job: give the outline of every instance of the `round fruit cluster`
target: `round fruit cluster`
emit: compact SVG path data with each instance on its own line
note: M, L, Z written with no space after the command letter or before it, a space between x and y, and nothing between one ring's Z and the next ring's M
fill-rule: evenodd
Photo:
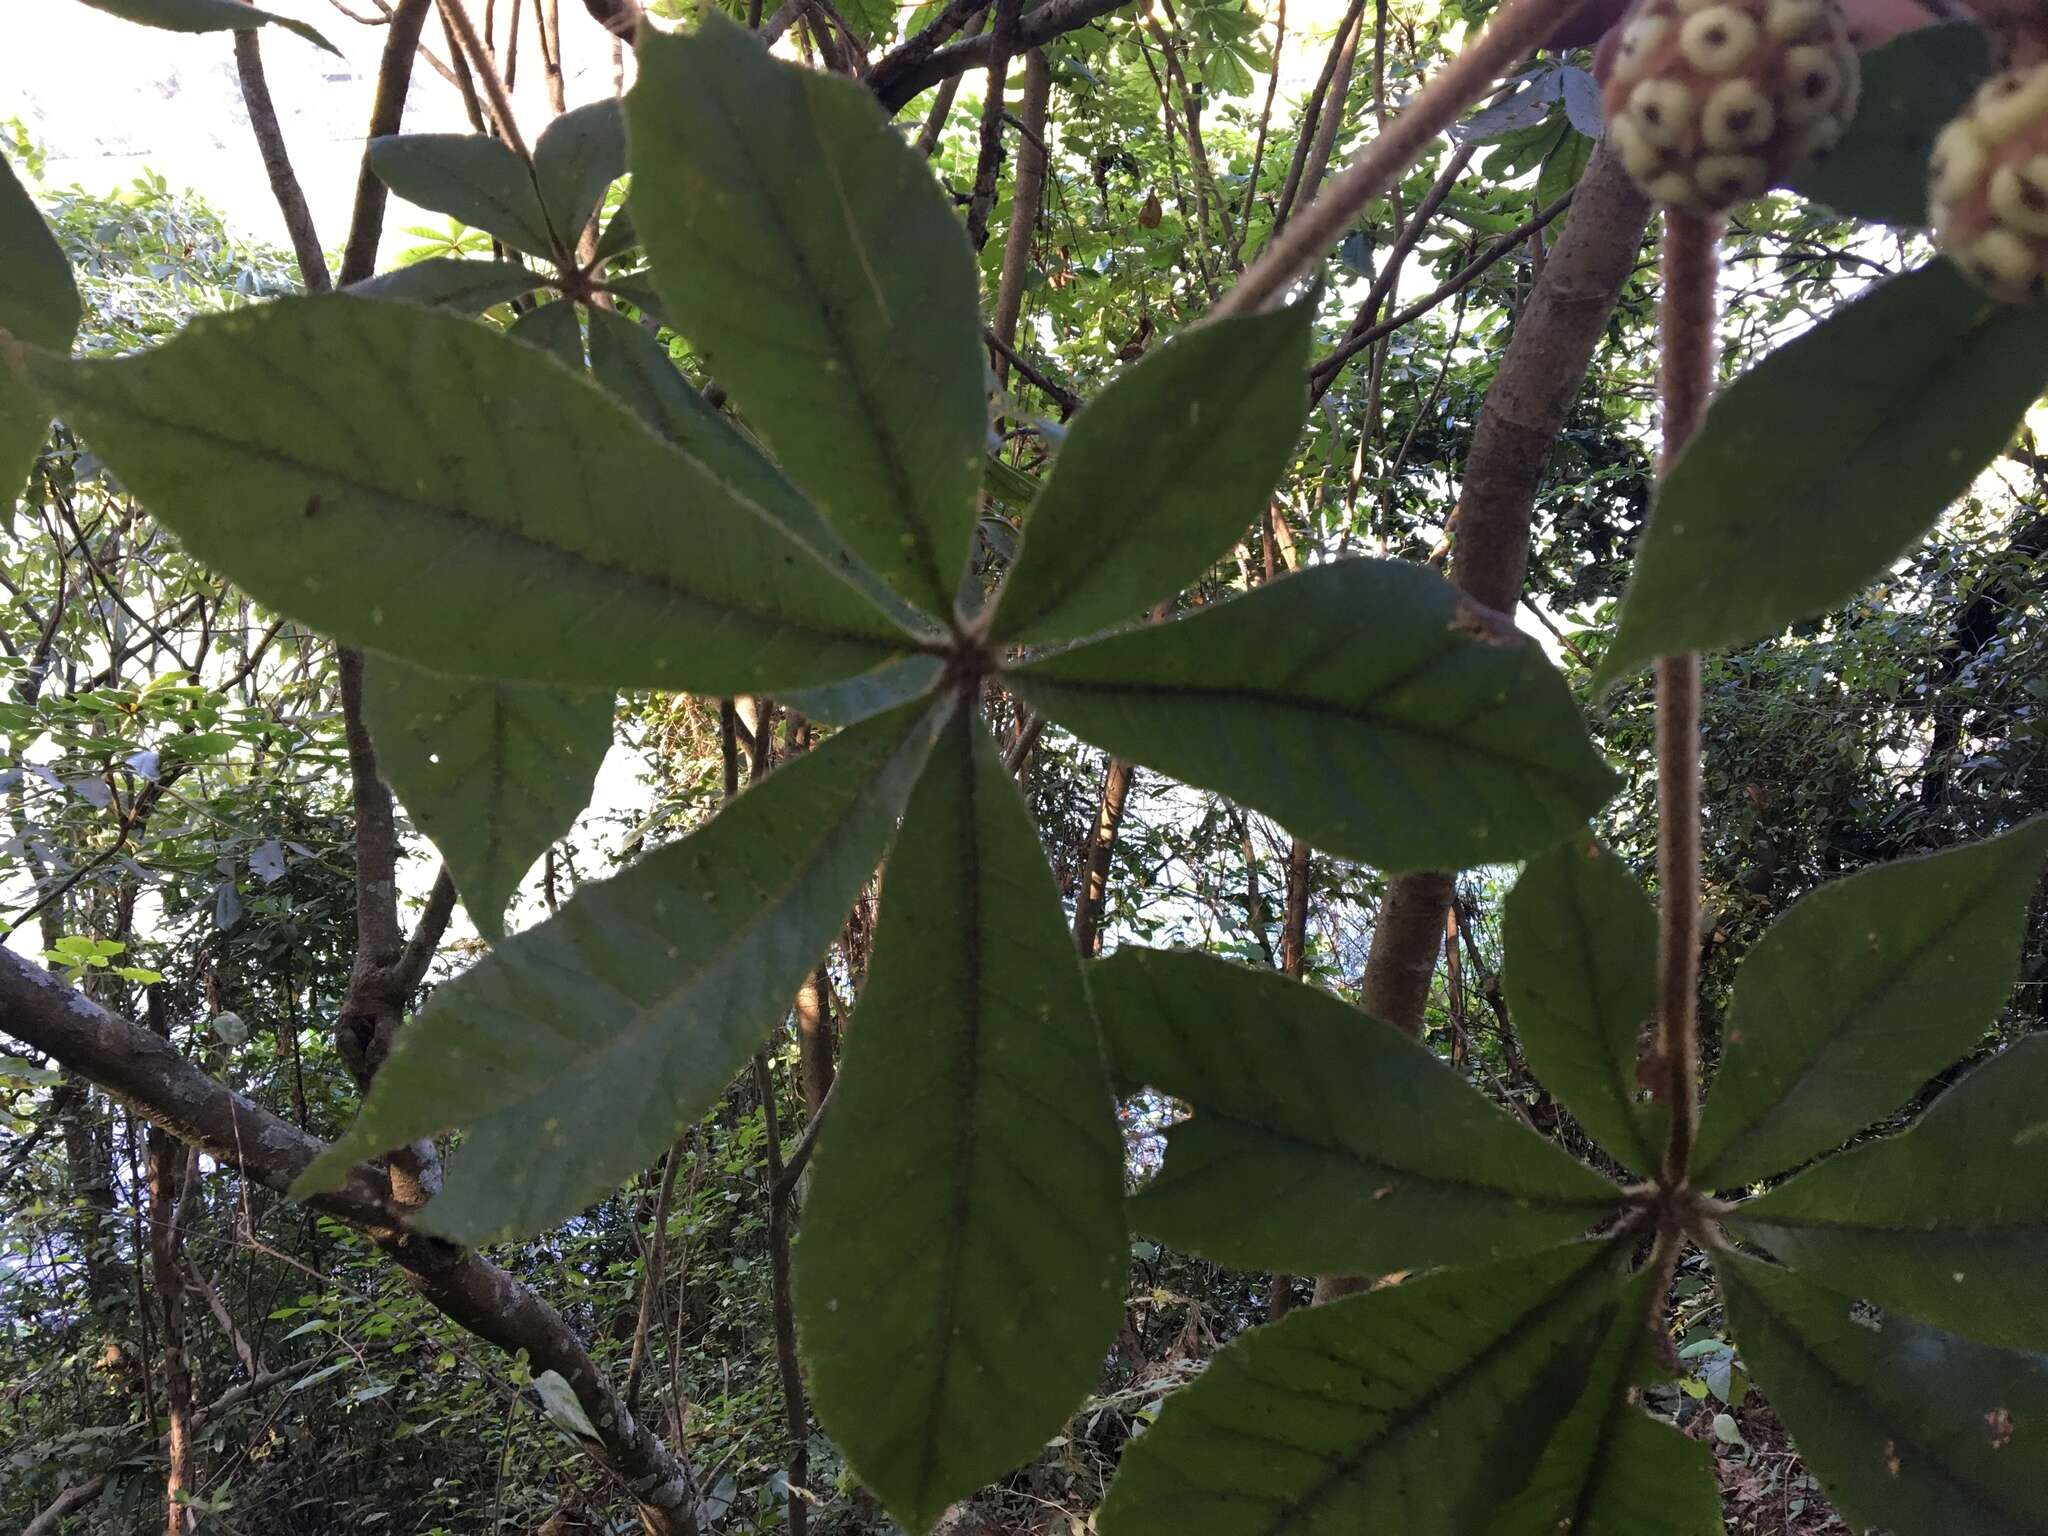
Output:
M2035 64L1999 73L1981 87L1966 110L1937 136L1929 166L1930 208L1938 245L1988 294L2009 304L2048 298L2048 64Z
M1608 134L1631 175L1652 198L1667 207L1700 214L1717 212L1780 183L1834 147L1855 111L1859 88L1858 58L1837 0L1638 0L1604 54L1604 106Z

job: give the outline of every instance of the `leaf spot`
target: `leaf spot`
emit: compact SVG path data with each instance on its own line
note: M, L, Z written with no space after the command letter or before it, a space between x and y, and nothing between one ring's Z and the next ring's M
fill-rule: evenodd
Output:
M1987 1411L1984 1415L1992 1450L2002 1450L2010 1444L2014 1431L2013 1416L2008 1408L1998 1407Z

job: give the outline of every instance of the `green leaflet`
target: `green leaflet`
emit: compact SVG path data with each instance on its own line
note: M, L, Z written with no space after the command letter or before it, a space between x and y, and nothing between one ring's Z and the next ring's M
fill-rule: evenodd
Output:
M1528 1485L1493 1516L1487 1536L1720 1536L1724 1529L1711 1449L1664 1422L1647 1417L1628 1401L1629 1389L1643 1378L1651 1318L1661 1313L1661 1269L1645 1268L1624 1287L1582 1392L1551 1434Z
M1715 398L1701 430L1662 485L1636 555L1616 634L1594 680L1604 688L1660 654L1744 644L1841 605L1915 543L2005 445L2048 379L2048 307L1999 307L1972 287L1944 260L1879 285L1765 358Z
M611 183L625 172L624 116L616 99L605 99L581 106L553 119L533 148L533 178L548 224L562 248L574 254L579 235L598 210Z
M1573 832L1611 794L1615 780L1589 741L1565 685L1534 645L1497 645L1474 637L1454 591L1435 574L1412 565L1359 559L1317 566L1175 622L1119 634L1013 670L1008 682L1035 707L1099 747L1239 800L1269 815L1316 848L1392 870L1459 868L1534 853Z
M340 52L318 31L306 23L245 5L239 0L81 0L90 7L133 22L165 30L196 32L231 30L250 30L265 25L277 25L338 56Z
M1855 116L1835 149L1792 181L1792 189L1849 217L1911 227L1927 225L1927 166L1936 134L1964 110L1975 90L1991 70L1990 45L1983 29L1973 23L1960 22L1911 30L1862 55L1860 96Z
M1737 973L1718 1065L1705 1106L1692 1164L1698 1188L1728 1188L1765 1178L1833 1148L1900 1106L1933 1075L1967 1053L1994 1021L2014 982L2027 902L2048 847L2048 818L2038 818L2002 836L1939 854L1879 866L1817 889L1788 909L1748 954Z
M837 681L901 653L904 634L765 516L698 464L664 446L584 377L488 328L449 314L342 296L288 300L192 322L177 338L134 359L76 364L36 355L30 366L48 398L193 553L263 601L342 640L442 671L584 686L641 686L712 693L760 692Z
M383 136L370 141L367 158L373 171L394 194L425 209L448 214L524 253L554 263L570 252L557 248L529 166L504 142L487 136L437 133Z
M455 1127L472 1127L450 1164L446 1186L420 1219L425 1228L464 1243L534 1233L573 1214L652 1161L712 1100L784 1013L801 979L828 944L884 850L947 708L909 707L844 731L784 766L683 841L659 849L622 874L582 890L549 921L509 939L463 975L437 989L426 1009L403 1029L353 1127L293 1186L302 1196L335 1186L355 1160Z
M742 28L709 13L694 37L641 32L639 79L627 102L634 219L677 327L699 347L791 477L852 546L906 599L934 614L949 614L968 559L987 428L975 268L958 220L923 159L886 123L870 94L855 84L774 60Z
M999 644L1073 639L1139 617L1154 603L1173 597L1207 571L1264 508L1300 434L1306 407L1305 378L1313 298L1276 312L1198 325L1125 368L1073 421L1046 483L1028 513L1023 550L1001 593L990 639Z
M872 968L852 1024L796 1253L796 1304L817 1414L858 1474L909 1531L925 1530L952 1502L1035 1454L1095 1383L1120 1321L1128 1248L1121 1204L1122 1142L1080 966L1030 817L984 729L962 711L935 746L889 862Z
M1879 1314L1786 1271L1723 1250L1714 1256L1726 1307L1745 1363L1793 1436L1797 1448L1838 1509L1858 1528L1881 1526L1897 1536L2040 1536L2048 1531L2048 1357L1992 1349L1894 1314Z
M697 392L671 361L666 346L641 327L612 310L591 308L589 348L593 377L664 440L692 459L734 496L780 525L822 561L870 597L871 602L914 631L930 629L930 621L908 605L867 566L774 465Z
M380 772L447 862L471 919L482 934L496 941L503 936L502 912L535 859L567 831L585 805L612 738L613 696L602 692L567 692L538 685L448 677L373 654L365 663L362 710L374 740Z
M2048 1351L2048 1037L2036 1036L1978 1067L1939 1098L1908 1131L1831 1158L1763 1196L1736 1208L1726 1224L1786 1263L1822 1281L1993 1345L2033 1351Z
M914 654L882 665L848 680L814 689L793 691L782 694L782 701L807 718L835 725L850 724L928 693L940 683L945 672L942 657L929 654Z
M1627 867L1594 839L1582 836L1529 862L1504 904L1504 987L1517 1037L1535 1074L1616 1160L1648 1176L1661 1167L1662 1113L1642 1101L1637 1076L1642 1031L1655 1012L1656 916L1653 905Z
M1316 989L1200 954L1126 947L1093 968L1091 985L1114 1071L1189 1104L1193 1115L1170 1129L1164 1169L1131 1199L1133 1225L1149 1234L1227 1265L1311 1273L1385 1273L1440 1264L1481 1261L1575 1237L1618 1208L1618 1189L1514 1121L1407 1036Z
M396 268L350 286L347 292L356 297L401 300L474 314L534 290L541 280L525 268L511 262L479 261L437 257Z
M1576 1398L1615 1313L1619 1288L1605 1282L1619 1263L1615 1247L1605 1243L1575 1245L1480 1268L1443 1271L1412 1282L1295 1312L1278 1324L1249 1330L1217 1354L1197 1379L1171 1396L1154 1427L1129 1443L1096 1523L1103 1536L1319 1536L1336 1532L1420 1536L1473 1536L1497 1507L1526 1484L1560 1404Z
M518 317L508 329L508 333L519 340L548 352L571 369L581 370L585 364L583 331L577 304L565 298L555 298Z
M60 354L69 353L80 318L80 301L68 263L35 205L4 157L0 157L0 332ZM0 501L10 508L43 445L51 414L20 374L0 334Z

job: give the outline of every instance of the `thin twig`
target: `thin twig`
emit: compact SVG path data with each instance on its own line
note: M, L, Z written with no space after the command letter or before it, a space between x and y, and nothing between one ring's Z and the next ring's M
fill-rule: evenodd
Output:
M1265 309L1334 242L1347 224L1416 160L1432 138L1448 127L1496 78L1545 37L1578 6L1570 0L1561 8L1555 0L1505 0L1478 37L1423 85L1411 101L1315 200L1307 205L1268 244L1241 279L1210 313L1217 318Z

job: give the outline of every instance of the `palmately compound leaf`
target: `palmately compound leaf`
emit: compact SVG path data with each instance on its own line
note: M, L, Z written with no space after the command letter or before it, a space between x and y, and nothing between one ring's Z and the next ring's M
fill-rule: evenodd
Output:
M1445 1270L1415 1281L1294 1312L1280 1323L1247 1331L1218 1353L1195 1381L1170 1397L1155 1425L1128 1444L1096 1523L1103 1536L1318 1536L1339 1532L1474 1536L1497 1508L1527 1483L1556 1415L1581 1389L1620 1300L1615 1244L1577 1244L1479 1268Z
M934 748L885 873L873 964L848 1036L797 1252L795 1293L802 1345L819 1417L857 1473L910 1532L925 1530L953 1501L1033 1456L1095 1383L1120 1321L1128 1250L1122 1207L1122 1141L1084 979L1030 816L985 731L963 710Z
M194 32L249 30L272 24L292 32L331 53L340 53L321 33L306 23L244 4L241 0L81 0L86 5L126 20L164 30Z
M1605 687L1659 655L1737 645L1775 635L1789 624L1834 609L1883 573L2002 450L2048 380L2048 309L1998 306L1940 259L1880 285L1773 352L1717 396L1698 434L1661 486L1637 552L1614 640L1595 677Z
M612 738L613 695L605 692L570 692L538 685L445 676L373 654L364 668L363 711L374 741L380 772L445 859L471 919L488 939L503 936L503 911L532 863L569 828L586 803Z
M429 133L385 136L371 140L366 154L371 168L393 194L423 208L453 216L462 223L484 231L510 247L554 264L561 256L541 204L532 171L519 155L501 140L479 134Z
M2036 1036L1972 1070L1904 1133L1856 1147L1735 1208L1725 1220L1731 1230L1820 1281L1994 1345L2048 1352L2048 1037Z
M564 249L574 253L580 234L598 210L610 185L625 172L624 116L616 99L605 99L575 108L556 117L543 132L533 149L533 178L550 228Z
M1581 836L1529 862L1505 902L1503 987L1521 1049L1539 1081L1569 1108L1589 1133L1617 1160L1647 1176L1661 1165L1661 1119L1643 1102L1637 1076L1642 1030L1654 1012L1656 996L1656 912L1649 898L1623 862L1591 837Z
M408 264L351 285L346 292L355 297L400 300L473 314L535 290L540 281L533 272L514 263L435 257Z
M586 378L487 327L441 312L344 296L291 299L195 321L173 341L130 360L71 363L30 353L30 368L47 398L194 554L264 602L341 640L445 672L584 686L639 686L720 694L777 691L844 679L902 653L904 631L703 466L663 444Z
M1415 565L1361 559L1316 566L1180 620L1118 634L1012 670L1008 681L1034 708L1102 748L1249 804L1318 849L1392 870L1458 868L1535 853L1578 829L1612 792L1616 780L1589 740L1567 688L1536 646L1483 640L1450 585Z
M1168 1130L1164 1168L1130 1203L1137 1229L1224 1264L1310 1273L1387 1273L1439 1264L1477 1262L1575 1237L1618 1209L1619 1190L1519 1124L1410 1038L1314 987L1196 953L1126 947L1093 968L1091 986L1114 1071L1188 1104L1193 1114Z
M1260 515L1291 455L1305 416L1308 341L1315 305L1312 298L1277 312L1200 324L1128 366L1071 422L1049 478L1030 507L1022 551L1003 589L991 633L996 644L1075 639L1137 617L1198 579Z
M590 309L589 355L592 372L598 383L641 418L660 437L687 456L736 497L781 526L821 560L911 630L931 630L931 623L886 585L776 467L677 371L664 344L613 309Z
M1713 1260L1742 1360L1793 1437L1794 1445L1837 1508L1857 1530L1880 1527L1896 1536L2044 1536L2048 1531L2048 1356L1989 1348L1895 1313L1878 1311L1790 1272L1723 1250Z
M1905 1103L1929 1078L1967 1053L1991 1026L2014 983L2027 904L2048 848L2048 816L1994 838L1931 856L1888 863L1821 887L1794 904L1750 951L1737 973L1719 1061L1704 1111L1692 1163L1699 1188L1727 1188L1760 1180L1832 1149Z
M1665 1422L1645 1416L1628 1399L1649 1364L1650 1327L1662 1298L1663 1270L1654 1266L1641 1271L1626 1285L1578 1398L1550 1435L1527 1486L1493 1515L1485 1536L1720 1536L1724 1529L1711 1449Z
M800 982L826 948L885 849L947 709L944 705L909 707L851 728L785 765L683 841L661 848L617 877L583 888L550 920L509 939L467 972L436 990L426 1008L403 1028L353 1127L294 1186L304 1194L334 1186L356 1160L453 1128L471 1128L450 1163L445 1187L418 1220L423 1227L464 1243L531 1234L570 1216L652 1161L706 1108L784 1014Z
M694 37L640 31L640 77L626 104L635 220L669 311L794 480L855 549L904 597L932 614L950 614L971 547L987 420L975 267L960 224L924 160L884 119L870 94L855 83L772 59L752 35L709 12Z
M1849 217L1904 226L1927 226L1927 167L1936 135L1961 113L1992 68L1990 43L1984 29L1970 21L1914 28L1863 54L1857 109L1838 146L1793 179L1792 189Z
M69 265L36 206L5 158L0 156L0 505L10 506L44 442L51 414L33 387L20 375L5 349L7 335L62 355L70 350L80 317L79 297Z

